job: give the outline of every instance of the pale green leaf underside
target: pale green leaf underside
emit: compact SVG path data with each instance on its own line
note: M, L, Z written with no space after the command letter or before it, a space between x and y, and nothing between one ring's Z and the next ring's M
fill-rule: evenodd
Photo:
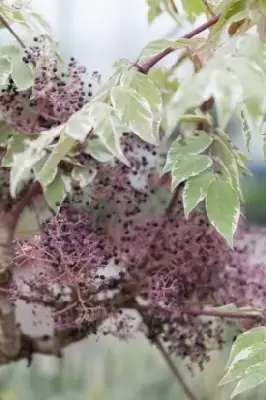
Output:
M219 233L223 236L230 246L234 245L233 244L233 236L236 230L240 214L240 204L238 195L235 189L227 182L223 181L215 180L210 185L207 192L206 203L207 214L209 219L211 223Z

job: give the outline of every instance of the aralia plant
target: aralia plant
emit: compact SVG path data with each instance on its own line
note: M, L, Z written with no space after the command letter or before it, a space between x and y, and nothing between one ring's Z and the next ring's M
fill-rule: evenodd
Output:
M222 348L224 342L223 331L226 324L235 325L239 334L235 340L222 384L236 380L237 384L232 397L266 380L265 332L266 282L264 259L254 262L259 245L263 248L264 228L250 227L246 222L240 182L241 175L250 173L247 166L249 158L233 145L226 131L227 122L235 115L240 119L247 150L254 135L260 135L265 148L266 1L227 0L218 2L204 1L183 1L182 12L173 0L148 0L148 17L150 22L165 11L179 24L186 19L193 21L198 14L206 13L206 22L182 37L172 41L162 39L147 44L136 60L119 60L114 66L114 73L103 86L99 72L89 71L73 57L65 64L60 58L56 42L50 33L47 23L27 6L19 8L0 1L0 27L9 32L12 42L1 45L0 68L0 183L0 272L1 314L0 361L2 365L39 353L61 356L64 347L89 335L113 334L122 339L130 337L140 328L152 344L158 348L182 386L187 398L196 400L196 396L183 380L172 357L180 356L191 370L195 364L203 369L213 348ZM54 335L37 337L24 333L16 322L15 307L17 300L48 307L53 318ZM20 237L21 220L30 220L32 214L37 222L37 232ZM186 81L178 81L178 71L183 62L190 62L195 72ZM170 68L159 67L157 63L170 53L176 54L176 60ZM20 36L14 28L21 24L27 34ZM26 265L32 272L22 279L21 271ZM41 203L45 209L46 217L35 211Z

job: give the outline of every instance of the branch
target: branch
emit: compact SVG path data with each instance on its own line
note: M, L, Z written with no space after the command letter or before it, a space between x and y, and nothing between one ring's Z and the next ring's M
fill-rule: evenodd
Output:
M171 358L162 344L160 340L159 340L157 336L153 341L153 342L156 346L156 347L166 362L169 368L172 372L176 379L179 383L182 388L185 395L188 400L198 400L196 396L192 393L190 389L184 380L176 365Z
M209 310L205 309L188 309L184 308L179 310L181 313L194 316L207 316L225 318L232 318L245 319L249 318L260 319L264 317L260 314L256 314L251 312L229 311L225 311L212 309Z
M42 191L41 184L37 181L33 181L35 182L32 182L22 198L17 202L14 205L12 209L11 214L13 219L13 223L16 225L21 213L24 209L31 201L35 196L39 195Z
M171 46L162 51L162 52L157 54L141 64L136 66L139 71L145 74L147 74L150 68L151 68L160 61L166 56L176 50L176 48ZM189 39L196 35L201 33L203 32L215 24L219 19L220 15L218 15L211 18L205 23L188 33L183 36L182 39Z
M20 45L21 47L25 49L26 47L25 43L22 40L16 33L9 24L3 16L4 15L0 14L0 23L10 32Z
M37 354L50 355L60 358L62 357L62 349L73 343L77 342L87 337L89 334L94 332L97 327L97 321L95 323L82 328L83 329L75 328L71 328L62 330L57 332L53 335L32 336L22 333L21 334L21 343L19 352L13 357L4 357L0 353L0 365L5 365L9 363L18 361L27 358L30 366L32 360L33 354Z
M37 182L33 182L30 186L26 191L24 195L19 201L15 202L10 212L6 214L0 214L0 283L7 283L11 277L10 268L13 258L13 245L14 235L18 220L21 214L24 209L30 202L33 198L35 196L41 192L41 185Z

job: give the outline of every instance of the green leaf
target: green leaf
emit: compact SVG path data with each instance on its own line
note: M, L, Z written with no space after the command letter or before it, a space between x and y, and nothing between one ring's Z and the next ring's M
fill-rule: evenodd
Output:
M216 135L214 135L214 140L212 146L212 154L220 161L222 165L226 167L226 169L229 173L229 178L231 182L233 187L239 194L242 197L239 179L239 173L238 168L237 159L233 145L227 134L220 130L218 130Z
M14 154L16 154L21 153L25 151L25 136L21 135L15 135L17 136L12 136L8 141L7 150L2 160L2 166L5 167L11 167L13 163L13 158Z
M195 135L192 137L184 139L179 138L174 141L171 146L168 152L167 157L166 163L161 174L168 172L172 169L172 167L178 160L191 155L195 155L200 153L207 149L211 144L213 140L213 137L203 131L195 131Z
M1 54L8 57L10 59L14 58L12 57L17 57L20 53L20 48L16 45L4 45L6 46L1 46L0 51L1 49Z
M50 208L56 212L57 212L60 207L60 205L65 198L67 194L67 191L64 182L61 177L59 173L58 172L55 178L52 183L47 186L44 191L44 197L46 201Z
M242 378L246 373L247 369L253 365L257 364L261 362L266 361L266 343L258 343L251 346L245 348L240 351L236 359L223 378L218 385L223 385L231 382L238 379Z
M226 82L224 79L224 72L216 71L212 74L212 78L214 82L213 88L213 94L215 101L218 123L220 129L225 129L230 119L234 113L236 109L243 94L242 91L242 86L237 77L232 74L227 74Z
M243 153L238 150L235 150L236 160L237 160L238 168L240 172L250 176L253 176L252 172L247 168L246 163L251 161L243 154Z
M52 153L50 154L41 170L37 173L36 177L45 188L46 182L48 182L54 169L58 166L59 162L67 155L74 146L76 142L73 138L67 135L63 132L60 137L59 141L53 149Z
M160 68L156 67L158 68L153 68L150 70L148 75L153 81L160 89L164 106L168 104L170 102L174 95L177 91L179 86L179 82L177 78L170 73L169 74L169 69L164 67Z
M204 171L198 175L187 179L182 195L183 199L184 211L187 218L189 214L197 205L197 204L205 199L209 185L215 178L212 173L208 171Z
M243 11L247 11L248 9L249 1L247 0L230 0L223 3L222 4L223 7L222 14L217 22L212 29L211 33L211 37L215 35L221 31L227 23L229 23L232 19L234 17L239 14L239 20L243 18Z
M89 105L91 105L97 102L104 102L109 96L111 89L116 86L116 85L119 81L120 77L120 73L115 72L115 74L111 76L104 86L100 89L98 93L96 93L94 97L91 100Z
M27 146L23 152L15 153L11 149L12 155L10 155L6 162L10 164L13 159L10 175L10 193L14 198L20 185L26 180L29 179L31 171L35 164L43 158L46 154L45 147L52 143L55 138L59 135L62 129L62 125L51 129L47 131L42 132L37 139L30 141ZM18 135L13 137L14 144L16 140L21 140L21 137ZM21 150L21 143L18 142L18 149ZM53 169L57 166L55 166L51 169ZM49 180L47 178L45 181Z
M6 125L3 121L0 121L0 147L5 148L7 147L10 135L12 131Z
M12 69L11 74L14 81L19 91L25 90L29 88L33 85L34 81L34 71L30 63L26 63L22 61L19 57L12 59Z
M12 65L10 61L7 57L1 57L0 60L0 85L4 85L7 84L9 76L11 72Z
M162 117L163 106L162 101L162 97L160 92L158 88L149 77L137 71L129 70L131 71L124 72L121 77L120 82L121 86L131 87L131 88L135 89L138 94L142 96L148 101L153 114L153 119L154 127L153 134L157 140L159 137L159 129Z
M262 125L261 126L260 133L262 140L263 148L264 160L266 160L266 121L263 121Z
M134 89L127 87L116 87L111 90L111 100L115 110L122 123L131 131L137 135L145 141L153 144L157 144L157 141L153 135L153 114L149 102L142 96L137 93Z
M209 156L203 155L190 155L173 164L172 173L172 184L171 186L173 190L182 182L188 178L192 177L197 175L208 168L212 165L212 160Z
M211 224L212 224L217 231L221 234L231 247L233 246L233 237L236 230L240 214L240 204L238 195L235 189L227 182L215 180L210 185L207 192L206 203L207 214Z
M188 16L189 21L194 22L197 16L204 12L203 1L187 0L182 0L182 5L184 10Z
M255 387L266 381L266 362L262 362L248 368L246 372L246 375L240 380L231 396L231 398Z
M21 153L17 153L13 154L13 164L10 173L10 193L12 197L16 197L17 192L19 191L24 183L30 179L30 176L33 166L46 154L44 150L38 150L29 145L25 152Z
M242 131L247 149L250 151L250 143L253 135L258 135L261 131L261 127L263 120L263 111L261 107L261 102L259 98L250 98L245 101L239 108L239 116L241 120L242 124Z
M131 63L128 59L122 58L115 62L112 67L116 70L117 73L120 73L125 71L126 70L127 70L133 66L132 61Z
M159 16L163 11L160 4L159 4L158 0L148 0L148 21L149 23L153 22L155 18Z
M121 123L115 114L113 108L109 105L105 103L96 103L91 106L90 110L91 112L90 116L90 120L92 124L94 134L98 136L103 144L110 153L114 155L123 163L129 167L129 162L124 155L120 145L120 139L122 134L125 130Z
M79 182L80 187L85 187L89 185L93 180L95 177L97 173L97 171L96 169L85 167L87 168L81 167L76 167L78 166L74 167L71 173L71 177L76 181Z
M46 175L42 182L42 186L45 187L52 183L56 176L58 171L58 170L57 166L56 168L52 169L49 174ZM38 161L34 166L34 170L35 176L37 176L47 162L50 156L49 154L46 154L43 158Z
M68 120L65 126L65 133L72 138L81 142L85 141L88 135L92 128L92 125L89 118L89 112L87 108L84 108L74 113Z
M222 306L216 307L213 309L220 311L237 311L238 309L234 303L230 303Z
M85 151L89 154L95 159L100 162L108 162L114 159L114 155L107 151L106 147L99 138L94 138L90 140L89 140L86 145Z
M226 368L228 369L230 366L234 361L239 353L244 349L266 340L266 327L261 326L249 330L238 336L233 345L231 351L228 362Z
M147 44L142 50L139 57L139 62L143 61L148 58L161 52L167 48L173 45L174 42L169 40L163 39L158 39Z

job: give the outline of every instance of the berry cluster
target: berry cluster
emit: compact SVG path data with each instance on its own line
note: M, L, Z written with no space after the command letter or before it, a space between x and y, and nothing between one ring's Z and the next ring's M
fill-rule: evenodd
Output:
M266 301L264 285L265 273L261 265L251 266L257 238L264 232L254 228L250 229L242 219L236 237L236 249L232 250L209 223L203 205L186 220L180 196L169 213L165 213L171 194L169 190L151 185L164 160L162 153L130 133L125 133L121 142L122 148L131 165L130 169L118 161L106 164L99 163L82 153L78 156L85 166L98 169L93 183L89 201L79 188L73 188L73 192L63 204L58 215L44 222L41 236L37 242L29 242L23 252L29 263L42 265L41 273L37 273L27 281L33 297L40 294L43 302L53 306L56 327L60 329L67 326L94 327L93 331L108 333L108 329L101 324L108 318L116 319L115 332L122 337L130 335L137 326L128 310L136 310L141 316L146 325L148 338L152 341L155 336L161 336L171 351L202 366L208 358L208 351L215 346L221 348L223 341L223 325L191 315L183 311L195 306L199 309L205 305L216 307L230 302L242 307L248 304L264 307ZM54 294L51 284L71 288L71 299L67 300L61 293ZM19 296L19 290L14 288L14 296Z
M74 57L70 58L66 71L62 71L56 55L52 51L47 48L45 36L34 37L34 44L26 49L22 59L25 63L33 66L35 77L33 86L27 90L19 91L11 76L7 87L2 89L0 93L0 110L3 120L7 125L19 130L20 132L28 134L42 131L65 122L73 113L83 107L89 100L92 95L92 87L99 79L99 75L95 72L90 76L86 73L86 68L78 64Z

